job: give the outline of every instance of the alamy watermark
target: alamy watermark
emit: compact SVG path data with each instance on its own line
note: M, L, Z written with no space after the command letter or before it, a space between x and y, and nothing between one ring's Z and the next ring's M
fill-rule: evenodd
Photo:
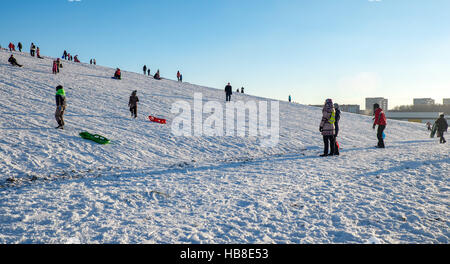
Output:
M213 137L235 136L242 137L256 137L260 139L260 145L264 147L272 147L279 143L279 101L270 101L270 113L268 107L268 101L245 101L227 102L224 109L223 104L217 101L203 101L203 97L201 93L195 93L194 98L193 107L188 101L179 100L172 104L171 113L177 115L173 120L171 128L172 134L176 136L193 137L200 137L204 136ZM270 114L270 121L267 117ZM207 116L205 120L203 116Z

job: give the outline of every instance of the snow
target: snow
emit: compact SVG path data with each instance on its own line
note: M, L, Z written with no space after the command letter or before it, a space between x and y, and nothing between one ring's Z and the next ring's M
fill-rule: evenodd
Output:
M55 76L51 74L52 58L36 59L24 53L13 53L23 68L12 68L7 62L10 52L0 51L0 210L0 243L362 243L449 243L449 177L450 161L448 145L439 144L437 139L430 139L425 127L419 124L388 120L386 149L375 149L376 137L370 117L342 113L339 142L342 148L340 157L320 158L323 142L318 130L321 117L321 108L280 102L280 137L277 146L263 147L259 137L177 137L172 134L171 122L177 115L171 112L172 103L182 99L193 105L194 93L201 93L204 102L215 100L225 105L224 88L216 89L168 80L157 80L141 74L122 72L122 81L110 79L115 69L65 61L61 73ZM64 85L67 94L66 131L55 130L55 86ZM78 134L83 131L101 134L112 140L112 144L104 146L83 140ZM138 120L131 119L127 106L128 98L133 90L139 90ZM232 101L266 101L270 100L247 95L233 94ZM152 123L146 118L149 114L169 119L167 125Z

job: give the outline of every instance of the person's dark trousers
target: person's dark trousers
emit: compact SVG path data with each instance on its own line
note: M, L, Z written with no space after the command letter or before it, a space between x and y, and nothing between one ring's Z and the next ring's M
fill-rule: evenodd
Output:
M440 143L446 143L446 141L444 137L444 132L446 131L441 131L439 132L441 137L440 138Z
M335 129L334 144L334 152L332 152L336 155L339 155L339 149L337 145L337 139L339 131L339 127L337 124Z
M134 107L130 107L130 111L133 117L136 118L137 118L137 106L132 106Z
M226 94L226 99L227 103L229 101L231 101L231 94Z
M381 148L385 148L385 146L383 138L383 131L385 130L386 126L384 125L380 125L379 124L377 133L378 143L378 147Z
M324 144L324 154L327 155L334 155L335 151L335 136L331 135L332 136L323 136ZM331 149L330 153L329 154L329 149Z

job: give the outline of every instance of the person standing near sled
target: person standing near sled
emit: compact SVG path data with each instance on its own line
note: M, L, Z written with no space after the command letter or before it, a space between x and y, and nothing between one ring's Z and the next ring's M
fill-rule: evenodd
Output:
M327 99L323 108L322 113L322 119L320 125L319 131L323 134L324 148L324 154L320 155L322 157L331 156L335 155L335 125L334 127L335 121L335 111L333 103L331 99ZM330 148L330 153L328 152Z
M375 147L380 148L385 148L384 140L383 138L383 134L387 124L386 117L384 111L380 107L378 103L374 104L374 111L375 115L373 127L374 131L375 129L377 124L378 126L377 135L378 141L378 145Z
M231 87L230 83L228 83L225 88L226 98L226 100L227 102L231 101L232 89L232 85Z
M56 93L55 97L56 101L56 105L55 118L58 124L58 128L57 126L56 129L64 129L65 122L64 121L64 114L66 107L66 97L65 92L62 85L58 85L56 88Z
M440 138L440 143L445 145L446 141L444 137L444 131L445 133L448 129L448 124L445 118L444 114L441 114L440 116L435 122L437 126L438 135Z
M340 155L339 150L338 142L337 139L339 132L339 126L340 116L341 112L338 104L336 103L334 104L335 112L335 131L334 140L335 142L334 155Z
M137 94L137 90L136 90L134 91L133 91L129 99L129 103L128 105L130 109L131 115L132 117L137 118L137 104L139 101L139 99L136 94Z

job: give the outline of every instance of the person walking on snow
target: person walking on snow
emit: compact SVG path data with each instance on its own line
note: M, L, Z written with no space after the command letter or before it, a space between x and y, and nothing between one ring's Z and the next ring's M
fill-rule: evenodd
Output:
M30 47L30 54L33 58L35 55L36 47L33 42Z
M63 86L59 85L56 88L56 93L55 97L56 101L56 105L55 118L58 124L58 128L57 126L56 129L64 129L65 122L64 121L64 114L66 107L66 97L65 92L63 88Z
M14 49L14 44L13 44L10 42L8 46L8 47L11 53Z
M129 103L128 105L130 109L131 115L132 117L137 118L137 104L139 101L139 100L136 94L137 94L137 90L136 90L134 91L133 91L129 99Z
M180 75L181 75L179 71L177 71L177 77L178 83L180 80Z
M444 137L444 131L445 133L448 129L448 124L445 118L444 114L441 114L439 118L435 121L435 123L437 126L437 130L439 134L438 136L440 136L440 143L445 145L446 141Z
M375 115L373 127L374 131L375 129L377 124L378 126L377 135L378 141L378 145L375 147L380 148L385 148L384 140L383 138L383 134L387 124L386 117L384 111L380 107L378 103L374 104L374 111Z
M292 98L290 94L288 98L288 99L290 103Z
M320 155L322 157L331 156L335 155L335 125L334 127L335 121L335 111L333 103L331 99L327 99L323 108L322 113L322 119L320 125L319 131L323 134L324 148L324 154ZM328 152L330 148L330 153Z
M340 155L339 150L338 142L337 139L339 132L339 125L341 110L340 112L339 106L336 102L334 105L334 107L336 112L335 115L335 131L334 140L335 142L334 155Z
M151 70L149 69L147 69L148 76L151 76Z
M226 98L226 100L227 102L231 101L232 89L232 85L231 87L230 83L228 83L225 88Z
M54 59L53 64L52 70L53 74L57 74L58 72L58 67L57 63L59 63L55 60Z
M147 66L145 65L144 64L143 68L144 76L147 72Z
M19 52L22 52L22 49L23 47L21 42L19 42L18 45Z
M22 67L23 65L18 64L18 63L14 56L12 54L8 60L9 63L14 66Z

